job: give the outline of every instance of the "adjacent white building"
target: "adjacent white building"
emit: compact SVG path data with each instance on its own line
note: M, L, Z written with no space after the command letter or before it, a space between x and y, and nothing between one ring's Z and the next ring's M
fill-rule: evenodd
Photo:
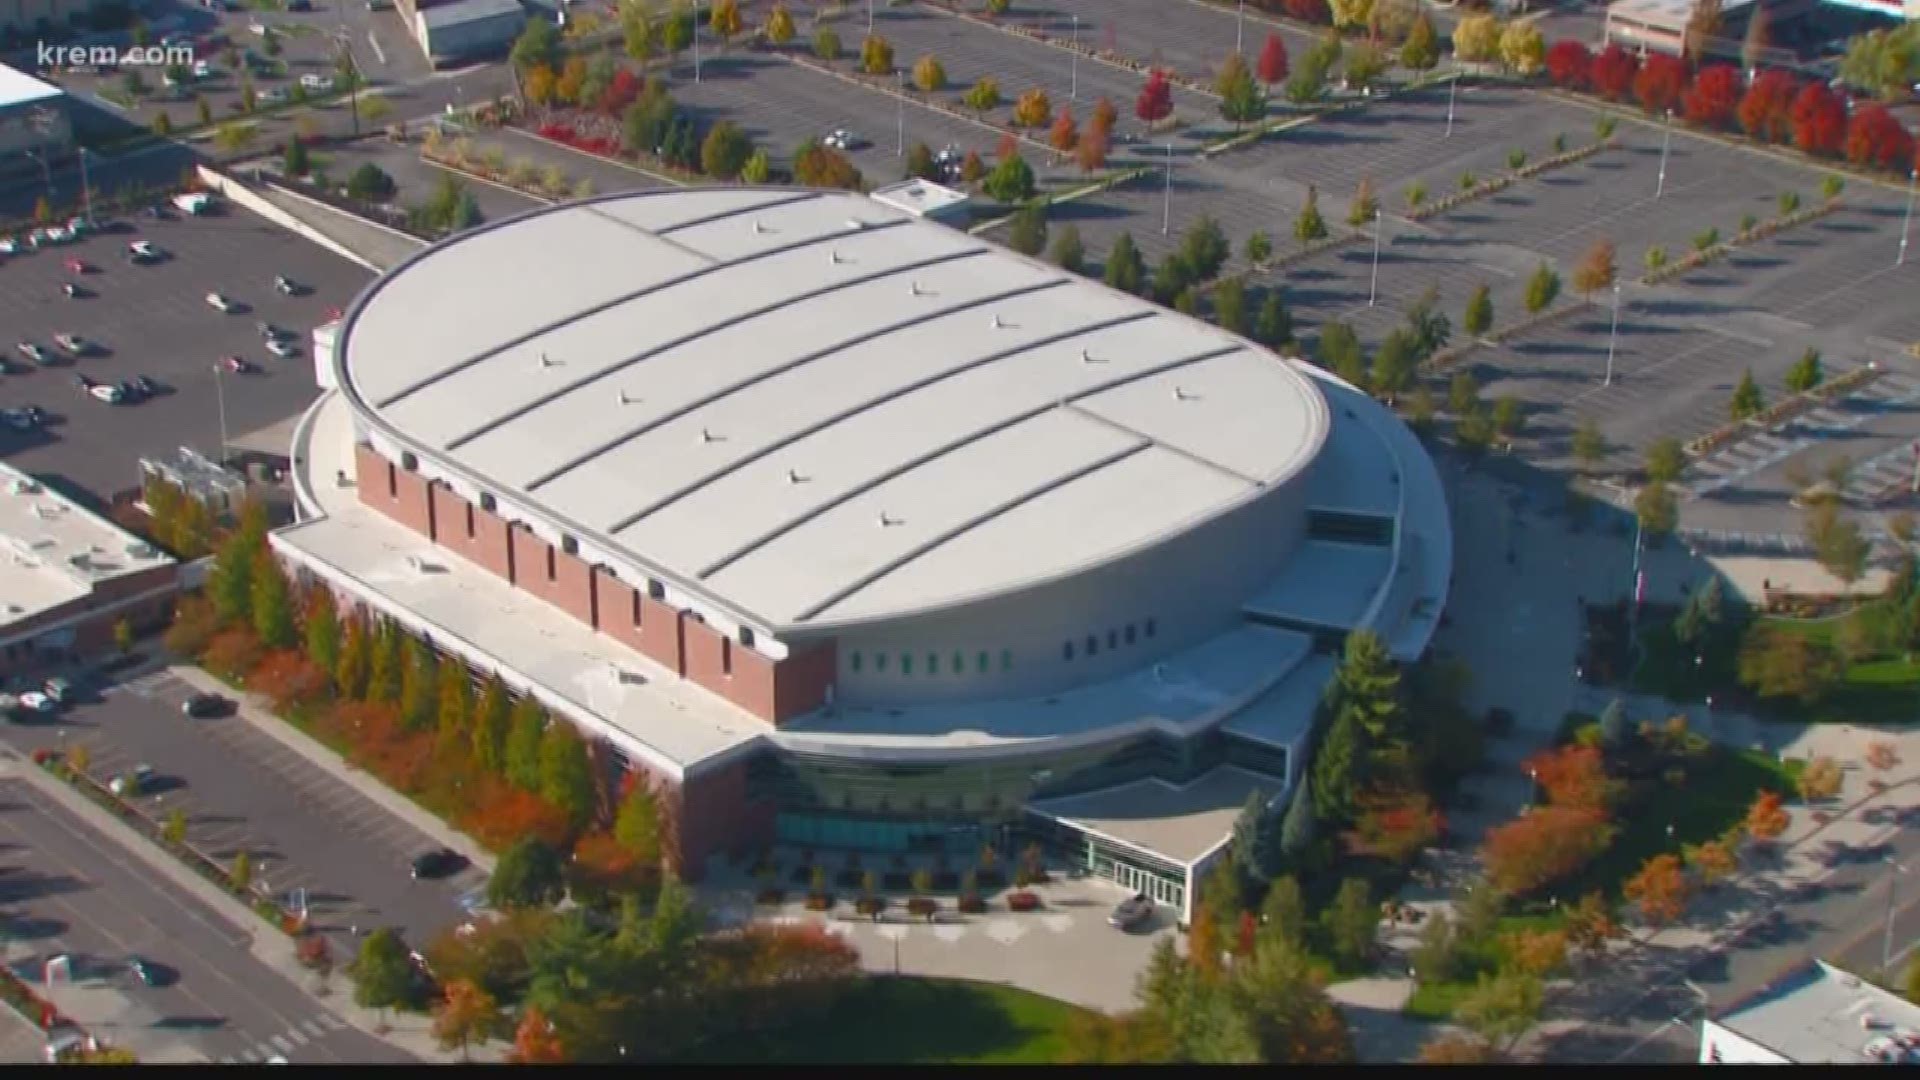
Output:
M1706 1064L1920 1064L1920 1006L1818 959L1703 1022L1699 1063Z

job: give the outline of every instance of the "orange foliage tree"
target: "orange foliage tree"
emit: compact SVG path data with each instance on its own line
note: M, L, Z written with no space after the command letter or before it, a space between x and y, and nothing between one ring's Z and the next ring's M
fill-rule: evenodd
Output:
M1612 906L1601 892L1590 892L1568 910L1565 926L1569 944L1587 955L1596 957L1605 953L1608 943L1622 936L1623 930L1615 918Z
M1449 1065L1491 1064L1501 1062L1501 1056L1495 1047L1480 1037L1462 1032L1446 1032L1424 1044L1420 1049L1418 1060L1420 1064Z
M1062 106L1051 125L1048 138L1049 144L1057 153L1066 154L1074 149L1079 139L1079 129L1070 107Z
M1692 887L1683 870L1679 858L1668 852L1651 857L1635 875L1627 880L1623 887L1623 894L1635 903L1642 917L1653 926L1663 926L1678 920L1683 914L1692 894Z
M267 696L277 711L284 712L321 699L330 684L327 675L303 655L291 650L277 650L257 664L248 678L248 688Z
M236 628L221 631L213 635L206 645L201 658L204 665L214 672L230 679L243 679L258 663L262 655L262 647L257 639L249 630Z
M1730 844L1723 840L1715 839L1685 848L1686 863L1698 877L1703 886L1710 886L1731 875L1737 868L1738 862Z
M1566 962L1570 941L1569 933L1565 930L1536 930L1522 929L1505 935L1502 942L1508 965L1514 970L1542 979L1550 977L1562 968Z
M1598 749L1568 745L1538 752L1526 759L1523 767L1530 773L1551 805L1573 810L1594 811L1603 816L1609 815L1612 802L1617 795L1618 785L1607 774L1603 756Z
M1601 853L1612 839L1613 829L1599 811L1548 805L1488 831L1481 853L1490 883L1503 892L1521 895L1573 875Z
M1398 864L1405 864L1440 837L1445 827L1445 817L1435 808L1426 794L1415 792L1385 799L1365 810L1350 837L1350 844L1356 852L1368 853Z
M495 782L484 784L461 821L461 827L490 849L502 850L523 836L532 835L564 851L571 831L571 826L566 814L536 795Z
M1782 797L1778 792L1767 790L1760 793L1748 810L1744 823L1746 833L1757 841L1770 841L1778 838L1785 832L1789 824L1789 815L1782 805Z
M568 1060L564 1048L550 1020L538 1006L529 1006L524 1011L516 1031L511 1059L518 1064L561 1064Z

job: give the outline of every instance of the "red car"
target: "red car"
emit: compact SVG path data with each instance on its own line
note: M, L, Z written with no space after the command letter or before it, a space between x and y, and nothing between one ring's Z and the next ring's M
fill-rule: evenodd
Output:
M227 370L236 373L250 373L258 369L251 362L238 356L228 356L223 358L222 363Z
M65 266L70 273L81 275L91 273L93 269L90 264L79 258L71 258L66 261Z

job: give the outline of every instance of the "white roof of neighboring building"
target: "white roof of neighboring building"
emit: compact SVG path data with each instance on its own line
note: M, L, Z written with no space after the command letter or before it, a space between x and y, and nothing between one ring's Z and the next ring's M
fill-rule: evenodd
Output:
M914 178L875 188L870 194L874 200L917 216L932 215L967 203L970 197L964 192L922 179Z
M525 17L525 9L518 0L454 0L418 10L419 17L430 30L444 29L451 26L511 15Z
M1698 0L1616 0L1607 7L1609 15L1626 17L1658 27L1670 27L1677 32L1684 29ZM1721 8L1722 12L1731 12L1747 5L1754 0L1722 0Z
M1084 570L1177 535L1310 467L1328 434L1328 406L1317 385L1297 368L1248 342L1088 280L851 193L732 188L629 193L534 213L462 234L381 278L354 306L340 337L339 383L390 437L590 544L771 631L858 624L999 594Z
M100 582L171 563L172 557L12 467L0 463L0 629L90 594Z
M0 110L61 97L64 92L58 87L8 65L0 64Z
M1920 1007L1840 969L1816 960L1748 999L1711 1018L1711 1022L1799 1064L1870 1064L1882 1061L1875 1052L1903 1034L1920 1039Z

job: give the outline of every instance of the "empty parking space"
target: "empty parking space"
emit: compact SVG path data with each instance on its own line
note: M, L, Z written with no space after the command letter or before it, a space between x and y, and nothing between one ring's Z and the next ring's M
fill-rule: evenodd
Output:
M59 477L101 496L135 486L137 457L167 454L186 444L211 453L219 446L223 414L230 439L293 416L311 400L315 387L305 336L372 279L368 271L235 207L214 216L170 221L129 218L126 231L97 234L79 243L6 259L0 270L0 326L12 371L0 383L0 401L9 406L35 404L53 416L54 424L37 433L0 433L0 449L16 467ZM75 383L77 374L115 383L142 374L157 382L164 392L142 403L110 406L86 396ZM77 334L100 345L99 353L54 367L35 367L14 349L17 342L30 341L51 350L60 333ZM292 331L302 339L297 356L282 360L265 351L259 320ZM137 267L126 259L127 243L147 238L170 255L160 262ZM228 355L243 357L259 369L253 374L215 374L219 360ZM207 304L206 295L216 290L245 307L225 315ZM272 287L277 274L308 287L302 296L282 296ZM76 281L89 295L67 300L60 287ZM74 257L86 261L91 272L76 274L65 264Z
M1268 33L1279 33L1289 54L1296 57L1315 43L1315 37L1300 29L1261 18L1258 12L1249 8L1241 21L1236 11L1183 0L1049 0L1045 3L1013 5L1005 19L1063 38L1073 35L1077 16L1079 40L1085 45L1153 63L1210 84L1221 63L1238 46L1251 59L1257 56Z

